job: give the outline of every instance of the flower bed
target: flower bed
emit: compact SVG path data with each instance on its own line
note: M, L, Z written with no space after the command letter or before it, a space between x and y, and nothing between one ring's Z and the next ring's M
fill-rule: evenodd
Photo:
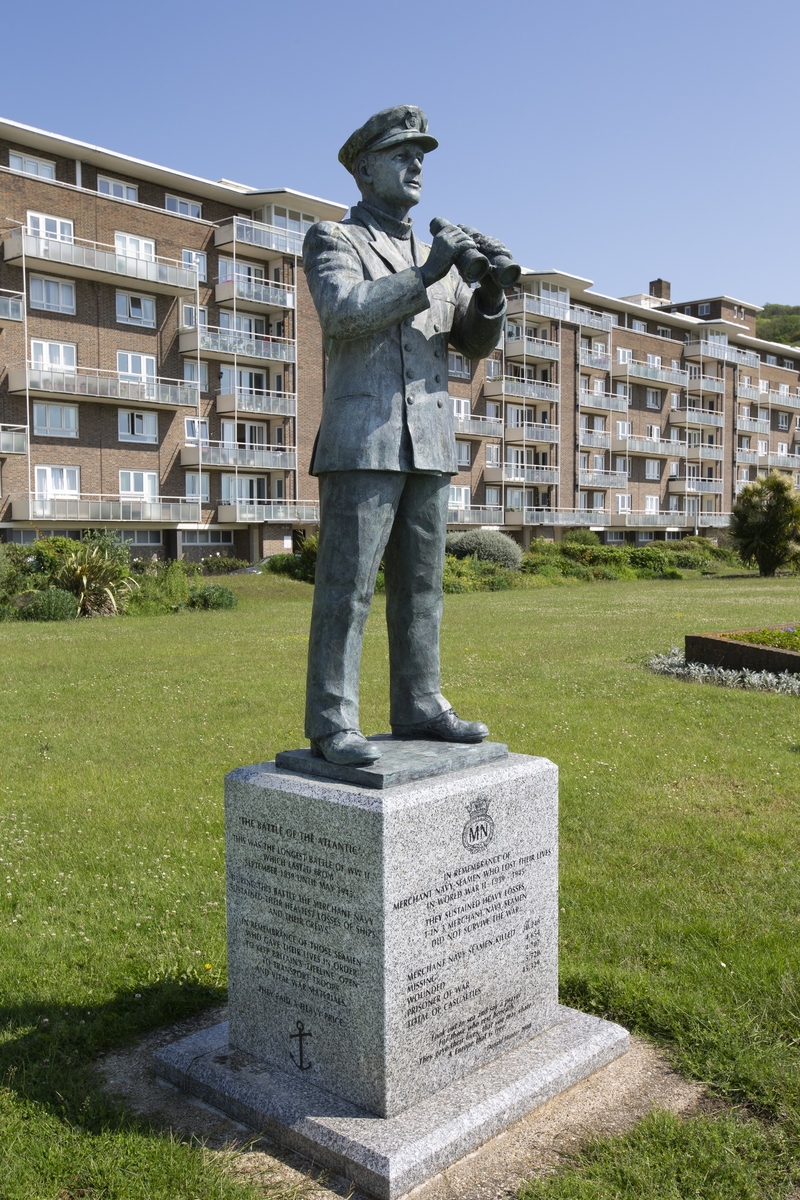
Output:
M753 629L697 635L685 635L685 658L687 663L701 663L730 670L768 671L777 674L786 672L800 674L800 641L794 624L770 629Z

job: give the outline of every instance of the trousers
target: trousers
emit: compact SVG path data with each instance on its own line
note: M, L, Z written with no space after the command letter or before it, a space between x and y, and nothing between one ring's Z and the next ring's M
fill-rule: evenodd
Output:
M320 507L320 533L309 644L305 732L310 740L343 730L359 730L359 677L364 631L380 563L384 558L390 677L390 720L393 725L418 723L435 717L451 707L440 692L439 634L443 608L442 581L450 476L408 472L359 470L323 473L319 477Z

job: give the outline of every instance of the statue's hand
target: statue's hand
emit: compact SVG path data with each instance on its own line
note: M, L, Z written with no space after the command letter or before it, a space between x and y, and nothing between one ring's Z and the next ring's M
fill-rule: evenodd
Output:
M427 260L419 269L426 288L445 276L458 258L465 250L474 249L474 244L470 236L457 226L446 224L435 236Z

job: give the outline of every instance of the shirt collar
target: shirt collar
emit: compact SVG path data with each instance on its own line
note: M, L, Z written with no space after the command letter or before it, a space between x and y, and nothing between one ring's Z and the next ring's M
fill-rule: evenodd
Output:
M403 221L397 219L377 208L366 203L362 200L355 208L364 208L383 231L393 238L407 240L411 237L412 223L410 219Z

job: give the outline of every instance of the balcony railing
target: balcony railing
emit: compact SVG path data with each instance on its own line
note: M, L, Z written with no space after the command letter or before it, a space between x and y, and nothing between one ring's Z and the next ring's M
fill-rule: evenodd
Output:
M528 337L511 337L507 335L505 345L506 354L510 357L520 357L524 355L529 357L557 361L560 357L560 342Z
M730 523L730 513L713 513L703 512L697 514L691 521L701 527L711 527L722 528L727 527Z
M774 407L785 408L790 408L794 410L800 410L800 395L797 394L793 395L788 393L777 391L769 391L768 396L770 405ZM766 398L762 392L758 398L762 401Z
M560 435L560 426L551 424L530 422L524 424L506 425L505 436L507 441L527 441L554 444L558 443Z
M196 523L200 521L200 503L182 498L155 497L149 498L114 495L86 494L70 497L39 496L34 494L20 494L12 496L12 520L43 520L89 522L99 521L103 522L180 523Z
M210 467L231 467L267 470L290 470L296 467L296 452L294 447L268 446L251 447L243 444L230 445L220 442L195 442L183 446L181 453L181 466L195 466L201 464Z
M509 297L509 312L515 312L524 309L524 312L559 320L568 320L570 310L568 304L535 296L524 292L516 292Z
M604 411L627 412L630 403L626 397L611 393L582 390L579 393L579 406L583 408L599 409Z
M717 412L693 406L684 406L680 408L671 408L670 413L670 420L678 420L682 418L693 423L711 427L724 427L724 414Z
M690 493L721 494L723 490L723 481L719 479L705 479L690 477L692 478L671 478L668 483L673 489Z
M315 524L319 522L319 505L315 502L275 500L240 500L222 501L218 507L218 518L220 522L247 523Z
M758 368L760 363L760 356L755 352L744 350L722 343L699 339L685 344L684 353L686 357L707 357L751 367Z
M580 428L579 431L579 446L600 449L611 449L611 434L606 432L596 432Z
M217 396L216 409L218 413L239 412L267 415L296 416L296 396L285 392L267 391L240 388L234 393L224 393Z
M611 315L602 313L579 306L573 306L569 311L569 320L586 328L608 332L612 329L613 324Z
M41 367L37 364L29 364L24 367L11 368L8 373L8 388L11 393L24 394L27 388L28 392L45 395L61 395L79 398L131 402L139 404L169 407L197 407L199 398L197 383L163 379L134 379L120 377L119 373L83 368L68 371Z
M736 464L748 464L757 465L758 463L759 456L755 451L742 449L736 449Z
M3 424L0 427L0 455L19 454L27 453L27 426Z
M768 420L764 420L753 418L738 416L736 420L736 428L738 432L765 434L769 434L770 430L770 424Z
M231 303L234 299L248 307L256 309L290 309L295 307L295 291L293 287L264 280L252 280L237 274L235 279L219 280L215 290L216 303L224 304Z
M625 526L630 527L657 527L661 528L685 526L688 522L686 513L675 510L665 513L629 512L625 514Z
M745 385L739 382L736 389L736 395L738 399L742 399L750 401L758 401L760 394L759 388L749 385Z
M606 526L611 524L610 515L607 511L600 509L577 509L573 510L565 509L528 508L524 509L524 525L576 526Z
M689 457L720 461L724 458L724 453L722 445L710 445L698 442L688 444Z
M688 379L688 371L681 369L652 365L645 362L634 361L623 363L617 362L613 364L612 372L615 376L626 375L630 378L679 386L686 386Z
M560 389L558 384L509 376L503 378L487 381L484 387L484 391L487 396L501 395L529 399L537 399L545 401L556 402L560 399Z
M687 388L690 392L707 391L724 394L725 388L725 381L715 376L699 375L693 376L690 372L688 380Z
M46 264L51 270L89 278L99 275L111 276L114 280L136 281L155 291L196 291L197 270L174 260L155 256L151 258L127 256L112 246L79 239L68 241L38 236L25 230L15 230L6 238L4 254L6 261L15 262L25 257Z
M503 524L503 509L498 506L463 506L448 508L447 523L459 525L479 525L494 526Z
M7 291L4 288L0 293L0 326L10 322L22 322L23 318L23 308L24 298L21 293Z
M640 453L660 456L685 457L687 453L687 443L668 439L652 439L633 436L629 436L625 439L629 453Z
M296 358L296 346L294 340L274 337L269 335L249 333L220 327L201 326L199 330L195 327L180 329L179 348L182 353L191 353L197 351L199 337L199 350L223 359L238 358L262 361L271 360L294 362Z
M610 369L612 358L609 352L595 350L582 347L580 350L580 365L595 369L604 370Z
M597 470L579 470L579 485L583 487L612 488L626 489L629 484L629 478L626 472L620 472Z
M302 252L303 234L272 226L241 217L237 217L220 226L215 232L215 245L219 247L232 243L234 239L254 252L266 252L270 255L286 254L299 256Z
M767 456L767 467L774 468L796 469L800 468L800 455L792 454L787 454L769 453Z
M501 418L472 415L468 416L459 414L454 414L454 424L456 434L469 435L481 437L502 437L503 431L503 423Z

